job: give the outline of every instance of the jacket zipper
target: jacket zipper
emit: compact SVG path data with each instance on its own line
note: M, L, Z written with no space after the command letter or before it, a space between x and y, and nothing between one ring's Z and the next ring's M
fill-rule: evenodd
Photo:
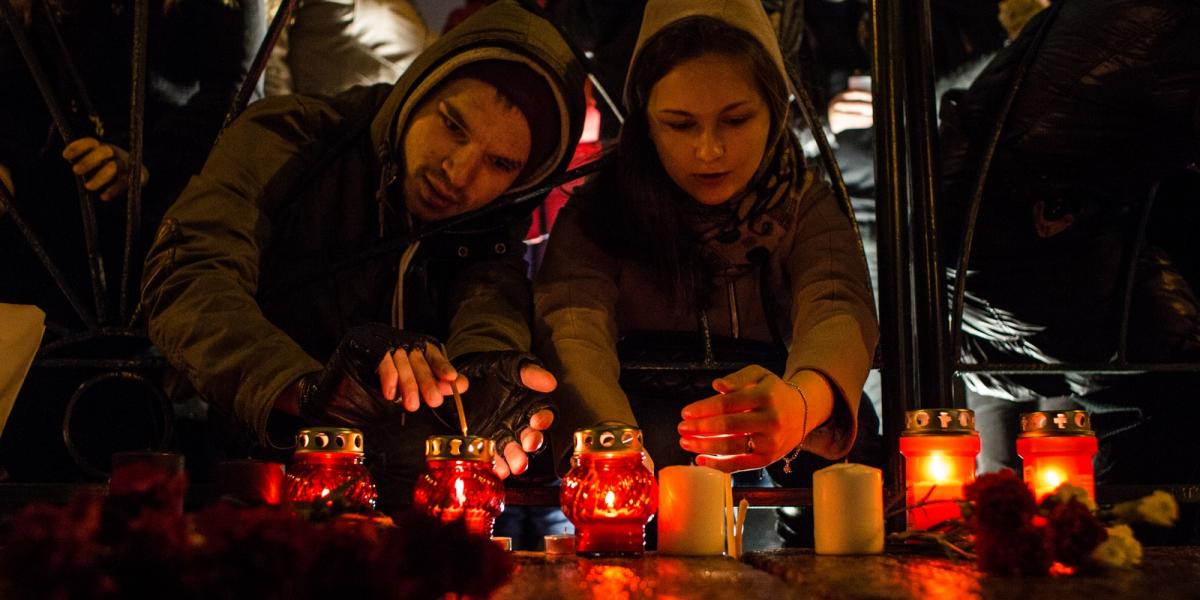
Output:
M735 339L740 339L740 329L738 304L734 281L731 280L727 282L727 289L729 308L732 337Z

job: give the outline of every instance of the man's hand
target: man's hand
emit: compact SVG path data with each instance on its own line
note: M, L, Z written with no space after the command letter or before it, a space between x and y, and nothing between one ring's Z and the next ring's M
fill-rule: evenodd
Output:
M719 394L688 405L682 411L683 420L678 427L681 448L699 454L696 463L729 472L760 468L779 460L799 445L805 436L828 418L832 410L832 391L821 375L812 371L800 371L795 378L796 383L804 392L803 396L779 377L759 365L752 365L713 382L713 387Z
M517 441L508 441L497 455L494 462L494 470L504 480L509 474L518 475L528 469L529 455L541 448L544 442L544 433L553 423L554 413L546 408L538 411L529 418L528 425L522 428L516 435ZM542 393L550 393L556 388L557 382L550 372L535 364L525 364L520 371L522 385L531 390Z
M324 369L301 380L297 413L311 421L325 425L357 427L380 424L399 417L403 410L413 411L419 408L422 395L430 406L440 406L443 394L450 394L449 382L457 376L460 389L466 389L469 382L445 362L436 340L427 336L399 330L384 324L369 324L353 328L347 332ZM278 399L275 405L285 410Z
M129 163L128 153L120 147L102 142L94 138L87 137L76 140L67 145L61 156L72 164L72 172L85 179L84 188L92 192L99 192L101 201L110 201L124 195L128 189ZM145 185L149 178L149 171L143 166L141 170L141 184Z
M442 405L445 396L452 396L451 382L455 382L460 395L468 389L470 380L465 376L460 376L438 346L426 343L423 347L416 347L408 351L398 348L385 354L379 363L377 370L380 388L385 399L391 401L402 400L404 408L410 412L418 411L422 398L428 406L435 408Z
M493 467L500 477L523 473L528 467L528 454L538 450L544 442L544 433L553 423L554 415L551 403L546 395L556 388L557 382L553 375L543 367L534 355L517 351L492 351L470 354L456 359L459 372L471 378L474 382L472 394L464 396L467 421L473 434L489 437L497 443L497 454ZM445 416L449 411L444 407L441 411Z
M872 95L870 91L865 91L848 89L836 95L829 103L827 115L831 130L836 134L848 129L865 129L873 127L873 112Z

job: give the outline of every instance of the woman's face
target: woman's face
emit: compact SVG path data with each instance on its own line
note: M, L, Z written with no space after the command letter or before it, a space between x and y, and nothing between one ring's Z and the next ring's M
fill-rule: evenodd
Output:
M679 64L655 84L651 91L647 109L650 134L665 170L675 183L698 202L708 205L722 204L746 186L761 162L770 130L770 112L765 100L748 72L748 62L717 54L706 54Z

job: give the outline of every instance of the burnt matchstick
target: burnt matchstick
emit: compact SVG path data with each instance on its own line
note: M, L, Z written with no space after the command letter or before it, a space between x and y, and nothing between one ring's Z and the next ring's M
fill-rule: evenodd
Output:
M456 380L451 380L450 385L455 403L461 430L464 437L468 436L468 428L465 416L464 408L461 396L457 388Z
M464 438L468 435L468 428L466 420L464 407L460 393L457 387L457 372L456 378L450 381L450 386L455 403L460 426ZM440 348L443 357L449 357L444 344Z

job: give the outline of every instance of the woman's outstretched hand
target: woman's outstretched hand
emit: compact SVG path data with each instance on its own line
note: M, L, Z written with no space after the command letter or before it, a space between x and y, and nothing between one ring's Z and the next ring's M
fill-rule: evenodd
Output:
M686 406L682 411L683 420L677 428L681 436L680 445L684 450L699 454L695 463L728 472L734 472L764 467L787 455L800 444L806 434L827 420L832 410L832 391L823 376L813 371L802 371L793 376L793 382L803 390L803 395L776 375L759 365L752 365L713 382L713 387L718 394Z

